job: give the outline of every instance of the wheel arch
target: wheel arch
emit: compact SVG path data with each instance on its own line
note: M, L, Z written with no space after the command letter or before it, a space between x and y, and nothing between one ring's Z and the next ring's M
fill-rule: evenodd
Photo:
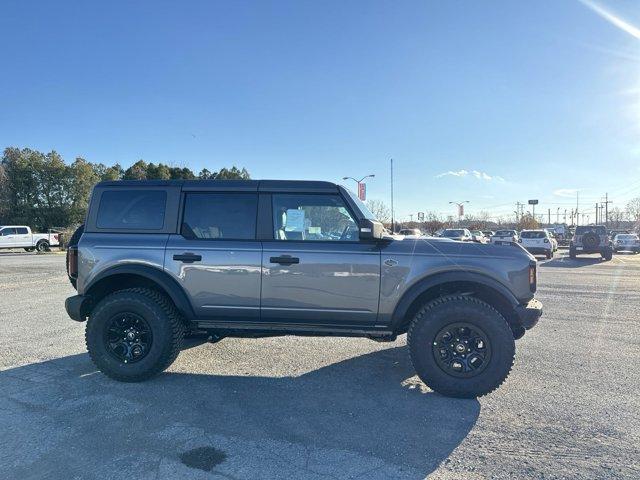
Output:
M471 295L485 302L497 310L507 321L512 330L515 338L520 338L524 333L524 329L519 323L515 309L520 303L507 287L492 278L482 274L473 272L445 272L427 277L419 281L407 290L395 308L392 318L392 329L397 333L405 333L408 329L412 318L425 303L442 296L456 294Z
M194 312L188 297L178 283L166 273L156 268L142 265L120 265L108 269L98 274L84 290L85 294L92 299L94 305L105 296L117 290L139 287L152 289L161 292L170 298L178 310L186 319L190 320L194 318Z

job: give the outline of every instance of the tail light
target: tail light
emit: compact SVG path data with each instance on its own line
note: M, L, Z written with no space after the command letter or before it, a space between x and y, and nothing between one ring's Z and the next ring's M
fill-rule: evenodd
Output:
M53 236L56 241L59 241L59 234L54 234Z
M78 251L77 246L73 246L68 249L67 266L68 276L71 278L77 278L78 272Z
M537 265L535 262L531 262L529 266L529 280L530 290L531 292L535 292L537 288Z

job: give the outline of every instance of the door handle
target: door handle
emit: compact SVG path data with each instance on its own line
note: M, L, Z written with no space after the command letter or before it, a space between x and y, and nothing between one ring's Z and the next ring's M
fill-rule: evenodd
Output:
M179 254L173 255L173 260L180 261L184 263L191 263L202 260L202 256L191 253L186 253L182 254Z
M282 256L274 257L270 257L270 262L272 263L276 263L286 265L295 264L299 264L300 261L299 258L290 256L288 255L284 255Z

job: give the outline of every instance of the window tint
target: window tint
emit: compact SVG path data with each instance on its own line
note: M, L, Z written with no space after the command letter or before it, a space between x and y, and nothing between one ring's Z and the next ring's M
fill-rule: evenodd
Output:
M182 235L188 238L241 240L251 240L255 239L257 209L257 194L213 193L188 193L186 197L184 214L182 226Z
M340 195L284 195L273 195L274 238L278 240L341 241L357 241L359 237L358 226L346 207Z
M106 228L140 230L158 230L163 228L166 204L166 192L158 190L124 190L119 189L104 192L101 197L97 218L97 228Z
M17 234L21 235L28 234L28 232L27 228L23 227L20 227L15 230L17 230Z
M13 235L16 233L16 229L14 228L4 228L0 233L3 236Z

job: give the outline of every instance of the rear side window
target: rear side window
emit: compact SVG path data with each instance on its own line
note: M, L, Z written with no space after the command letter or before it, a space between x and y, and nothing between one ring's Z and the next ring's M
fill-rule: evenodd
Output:
M21 235L28 234L28 232L27 228L23 227L16 228L17 234Z
M254 240L256 236L257 194L229 193L189 193L186 194L181 234L187 238L231 240Z
M113 229L148 230L158 230L163 229L167 197L166 192L161 190L131 190L117 189L103 192L101 197L98 211L96 224L98 228Z

